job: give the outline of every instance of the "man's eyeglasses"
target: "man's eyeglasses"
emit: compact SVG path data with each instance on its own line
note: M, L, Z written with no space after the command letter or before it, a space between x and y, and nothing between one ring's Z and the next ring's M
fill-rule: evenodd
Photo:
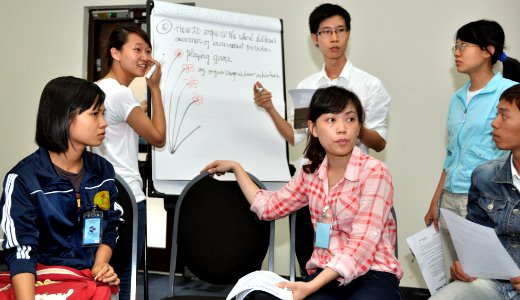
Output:
M331 37L333 33L337 33L336 34L338 37L346 35L347 31L348 31L347 28L343 27L339 27L335 29L329 28L325 28L317 32L316 35L326 37Z
M464 43L460 43L462 44L456 44L452 47L452 51L454 55L458 49L461 53L464 52L465 48L468 47L480 47L480 46L472 44Z

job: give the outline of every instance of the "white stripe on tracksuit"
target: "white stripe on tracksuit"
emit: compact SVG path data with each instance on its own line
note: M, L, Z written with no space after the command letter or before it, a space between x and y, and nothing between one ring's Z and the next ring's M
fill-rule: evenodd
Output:
M30 254L31 248L31 246L23 245L21 246L17 246L17 251L16 255L17 259L29 259L30 257L29 252Z
M4 192L5 196L5 203L3 209L3 213L1 223L2 228L4 232L6 240L6 250L14 247L18 248L16 254L17 259L29 259L30 257L31 246L24 245L20 246L17 240L15 227L11 214L12 199L12 195L14 188L14 183L18 175L16 174L9 174L7 178Z
M17 239L16 234L15 228L13 220L11 216L11 209L12 201L11 197L14 189L14 182L18 175L16 174L9 174L6 181L4 193L5 197L5 202L4 204L1 225L5 235L6 241L6 247L7 249L19 246Z

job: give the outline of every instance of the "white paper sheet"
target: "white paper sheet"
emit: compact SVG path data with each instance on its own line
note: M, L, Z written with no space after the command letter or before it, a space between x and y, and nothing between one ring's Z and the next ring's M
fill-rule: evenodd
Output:
M295 109L300 108L304 108L309 107L311 99L315 91L315 89L293 89L288 91L293 101L294 107Z
M429 290L432 295L446 284L447 282L444 266L441 243L440 233L436 231L433 225L426 228L407 238L407 242L413 253L414 254L423 276Z
M457 253L458 258L461 263L464 272L470 276L479 278L508 280L514 277L520 276L520 270L514 261L501 243L496 234L494 229L477 224L463 218L448 210L441 208L441 212L445 220Z
M286 142L279 133L268 114L253 103L253 84L259 80L272 94L273 104L281 116L285 114L285 92L283 76L283 30L281 20L276 18L251 15L159 1L155 1L150 19L153 56L162 62L161 89L167 124L167 139L165 147L152 149L152 176L156 191L167 194L175 194L184 183L197 176L203 167L216 159L230 159L240 162L245 169L262 181L275 182L288 182L291 178L288 166Z
M288 280L272 272L268 271L256 271L246 275L239 280L233 288L225 300L229 300L236 296L236 300L242 300L246 296L253 291L258 290L266 292L271 294L283 300L293 300L292 291L280 288L276 286L277 283Z

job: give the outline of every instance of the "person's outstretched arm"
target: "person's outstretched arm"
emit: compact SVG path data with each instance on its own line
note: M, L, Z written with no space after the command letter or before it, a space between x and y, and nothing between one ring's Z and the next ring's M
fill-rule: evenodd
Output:
M244 195L248 201L251 206L254 201L256 194L260 189L251 179L247 173L240 164L234 161L221 160L217 160L210 164L205 167L201 172L207 172L212 175L215 174L222 175L226 172L230 171L234 173L237 181Z
M278 287L283 288L288 288L292 290L293 296L293 300L302 300L317 291L330 282L338 278L339 274L331 268L326 268L312 280L308 282L303 282L299 281L295 282L282 282L278 284Z
M275 108L272 102L272 94L268 90L264 89L260 82L256 82L253 88L254 96L254 100L256 105L265 109L273 121L278 131L286 141L290 144L294 146L294 130L290 124L281 116Z

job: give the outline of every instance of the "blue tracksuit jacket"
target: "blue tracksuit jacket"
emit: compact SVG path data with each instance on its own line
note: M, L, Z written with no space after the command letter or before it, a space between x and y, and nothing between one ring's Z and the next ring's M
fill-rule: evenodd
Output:
M97 247L82 247L82 218L84 213L93 209L95 200L104 200L103 211L103 230L102 243L114 248L118 237L117 228L121 222L122 209L116 202L117 193L114 170L111 164L102 157L87 151L83 153L84 175L80 187L80 208L73 185L69 181L59 177L52 164L48 152L45 148L41 148L17 164L5 177L0 205L1 224L5 234L3 245L6 263L9 267L11 276L21 273L35 273L36 263L66 266L78 269L90 269L93 265Z

